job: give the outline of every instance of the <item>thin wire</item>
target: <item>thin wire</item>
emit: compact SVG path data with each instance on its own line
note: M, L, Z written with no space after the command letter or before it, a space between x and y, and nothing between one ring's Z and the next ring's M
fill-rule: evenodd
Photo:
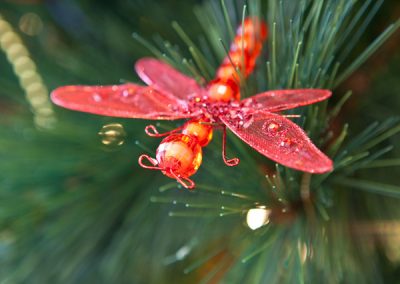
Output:
M233 167L231 166L236 166L239 164L240 160L240 159L236 157L231 159L227 159L226 154L226 126L222 126L222 132L223 130L222 137L222 155L224 163L228 166Z
M159 133L157 129L154 125L147 125L145 128L145 132L148 136L153 137L164 137L177 132L181 130L182 128L183 127L179 127L170 131L165 132L163 133Z

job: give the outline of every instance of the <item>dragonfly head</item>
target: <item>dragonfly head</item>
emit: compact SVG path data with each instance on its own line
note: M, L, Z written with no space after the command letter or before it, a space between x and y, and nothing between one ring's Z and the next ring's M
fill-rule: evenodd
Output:
M229 102L233 100L239 100L240 98L240 91L238 86L234 81L230 80L227 80L217 79L210 82L207 88L207 96L209 101L212 102Z

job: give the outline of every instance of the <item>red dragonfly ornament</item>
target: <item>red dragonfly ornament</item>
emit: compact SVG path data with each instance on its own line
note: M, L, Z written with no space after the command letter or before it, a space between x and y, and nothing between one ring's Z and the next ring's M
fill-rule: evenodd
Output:
M216 78L203 88L193 79L182 74L164 62L149 58L144 58L135 63L135 68L139 76L149 86L142 86L130 83L110 86L66 86L58 88L52 92L51 97L55 104L73 110L107 116L155 120L166 120L189 119L183 126L166 133L159 133L154 125L148 125L145 130L149 136L158 137L166 136L157 149L155 158L144 155L139 156L139 163L142 167L161 171L165 175L176 180L186 188L191 189L196 185L190 178L198 169L202 160L202 150L212 139L213 128L222 128L222 158L227 166L236 166L239 162L238 158L227 159L225 151L227 127L251 147L272 160L288 167L311 173L324 173L332 170L332 161L313 144L302 129L284 116L276 113L281 111L315 103L327 99L331 94L330 90L313 89L277 90L264 92L240 101L240 80L250 74L254 68L256 60L261 51L267 32L265 23L255 18L247 18L242 26L238 28L235 39L231 45L228 55L216 72Z

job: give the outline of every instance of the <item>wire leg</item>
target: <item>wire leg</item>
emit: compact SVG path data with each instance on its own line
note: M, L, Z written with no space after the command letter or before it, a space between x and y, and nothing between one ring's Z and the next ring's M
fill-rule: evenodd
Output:
M236 158L228 159L227 160L226 153L226 126L223 126L222 129L223 132L222 137L222 156L224 163L228 166L236 166L239 164L240 160L241 159L234 157Z
M194 189L195 185L194 181L186 177L182 177L176 174L176 173L171 170L170 169L170 174L184 187L191 190L192 189Z
M139 157L138 162L140 166L147 169L158 170L162 170L161 168L157 166L158 164L157 160L147 155L144 154ZM150 165L144 163L144 160L148 160L146 161L150 163Z

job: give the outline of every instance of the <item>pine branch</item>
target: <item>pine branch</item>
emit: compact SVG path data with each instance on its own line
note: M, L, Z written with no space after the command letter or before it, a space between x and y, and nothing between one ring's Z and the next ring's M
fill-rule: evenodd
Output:
M393 218L399 214L398 204L387 200L399 197L399 186L371 180L388 177L399 164L387 139L394 142L400 129L396 118L369 125L362 120L363 132L353 135L354 120L340 127L340 135L333 135L329 124L333 118L347 119L341 111L350 96L350 92L339 98L331 111L325 103L295 111L303 117L296 120L335 161L335 169L331 174L309 176L273 163L260 155L232 135L228 136L229 152L241 156L241 164L235 169L224 167L220 159L220 138L207 148L201 172L196 175L198 182L197 191L189 192L157 175L142 171L133 163L140 151L154 151L157 142L143 136L144 122L86 116L57 110L58 123L52 131L39 131L33 127L26 103L16 82L9 79L7 68L0 78L1 98L21 96L6 102L21 106L0 123L0 172L6 177L0 180L0 244L2 248L0 276L3 281L48 283L53 282L162 283L211 281L233 283L307 283L319 282L380 283L387 279L377 267L385 265L376 256L374 238L352 233L361 220ZM332 88L343 82L375 52L399 27L398 21L386 29L368 48L353 60L354 48L369 26L382 2L367 0L361 4L356 1L250 1L245 10L241 1L216 1L205 1L190 14L191 1L171 6L167 2L151 2L119 1L88 8L78 4L74 9L62 2L66 17L74 19L76 9L83 14L87 28L72 30L56 16L49 30L39 38L27 38L27 45L48 88L68 84L108 84L132 78L132 60L149 53L203 82L202 78L210 78L226 53L223 46L229 46L234 28L248 15L256 15L268 21L270 36L254 74L247 81L246 94L251 95L270 89L315 87ZM102 144L97 132L110 122L119 122L128 134L122 146L111 148ZM247 218L255 212L259 227L251 230ZM7 12L16 27L19 14L12 16L19 7ZM53 21L45 14L53 12L43 10L41 16L45 21ZM134 30L140 30L133 42L128 35ZM158 125L166 130L175 127L167 122ZM178 18L172 28L168 14ZM377 174L384 167L384 175Z

